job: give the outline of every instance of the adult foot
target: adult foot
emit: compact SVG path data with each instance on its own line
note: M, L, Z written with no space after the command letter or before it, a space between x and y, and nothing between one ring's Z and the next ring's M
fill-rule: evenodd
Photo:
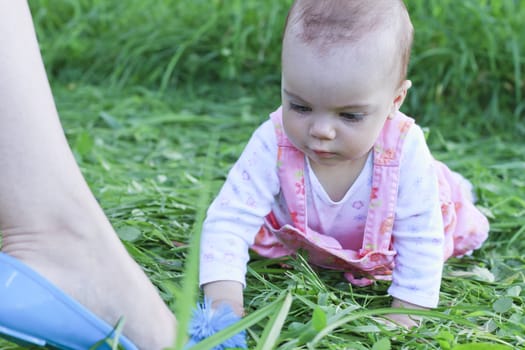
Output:
M4 252L24 262L108 323L115 324L122 315L126 320L124 333L142 349L156 350L172 345L175 334L175 319L145 274L127 253L85 182L72 154L60 124L38 46L30 12L26 1L0 1L0 167L2 174L0 185L0 230Z
M88 215L90 221L70 212L73 225L65 222L60 224L10 227L3 227L3 252L20 260L39 273L102 319L114 326L121 317L125 318L124 333L141 349L157 350L173 345L176 325L174 316L162 300L157 291L142 270L128 254L108 223L98 222Z

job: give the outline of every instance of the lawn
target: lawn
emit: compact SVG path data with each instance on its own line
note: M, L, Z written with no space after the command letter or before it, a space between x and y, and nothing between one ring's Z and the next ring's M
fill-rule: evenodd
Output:
M279 38L289 1L221 0L169 1L35 1L30 1L41 46L65 132L88 183L128 249L151 278L184 327L191 307L198 298L195 272L198 235L203 214L255 127L279 104ZM359 289L344 282L340 273L313 269L300 257L284 261L294 268L284 269L277 261L256 259L250 263L245 298L248 315L236 328L248 328L250 349L492 349L517 349L525 347L525 204L525 110L524 87L525 44L520 35L525 32L525 3L509 0L493 1L411 0L407 2L417 32L409 74L414 84L403 110L428 130L428 141L434 156L469 178L475 186L478 204L491 221L490 238L473 256L449 260L445 266L439 308L425 313L425 321L420 328L409 331L389 328L376 321L390 304L386 282ZM14 345L0 341L0 349L17 349Z

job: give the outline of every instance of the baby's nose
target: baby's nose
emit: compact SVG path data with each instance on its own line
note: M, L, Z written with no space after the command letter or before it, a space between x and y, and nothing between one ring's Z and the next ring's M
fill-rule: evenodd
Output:
M330 140L334 139L336 135L336 131L335 127L328 117L320 117L315 119L310 126L310 135L315 138L325 140Z

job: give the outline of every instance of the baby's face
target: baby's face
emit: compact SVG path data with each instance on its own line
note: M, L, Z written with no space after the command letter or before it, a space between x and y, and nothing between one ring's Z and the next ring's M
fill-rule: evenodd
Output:
M368 155L386 120L400 106L398 74L393 67L392 52L396 52L388 34L377 33L356 44L336 44L327 52L319 53L319 47L311 43L307 44L291 33L287 34L283 43L282 82L283 121L285 132L293 144L307 155L316 166L331 166L361 160Z

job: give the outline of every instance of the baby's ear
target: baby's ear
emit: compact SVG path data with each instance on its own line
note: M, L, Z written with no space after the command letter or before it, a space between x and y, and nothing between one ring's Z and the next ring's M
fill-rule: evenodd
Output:
M394 110L399 110L403 103L406 97L408 91L412 85L412 82L409 80L404 80L397 89L394 101Z

